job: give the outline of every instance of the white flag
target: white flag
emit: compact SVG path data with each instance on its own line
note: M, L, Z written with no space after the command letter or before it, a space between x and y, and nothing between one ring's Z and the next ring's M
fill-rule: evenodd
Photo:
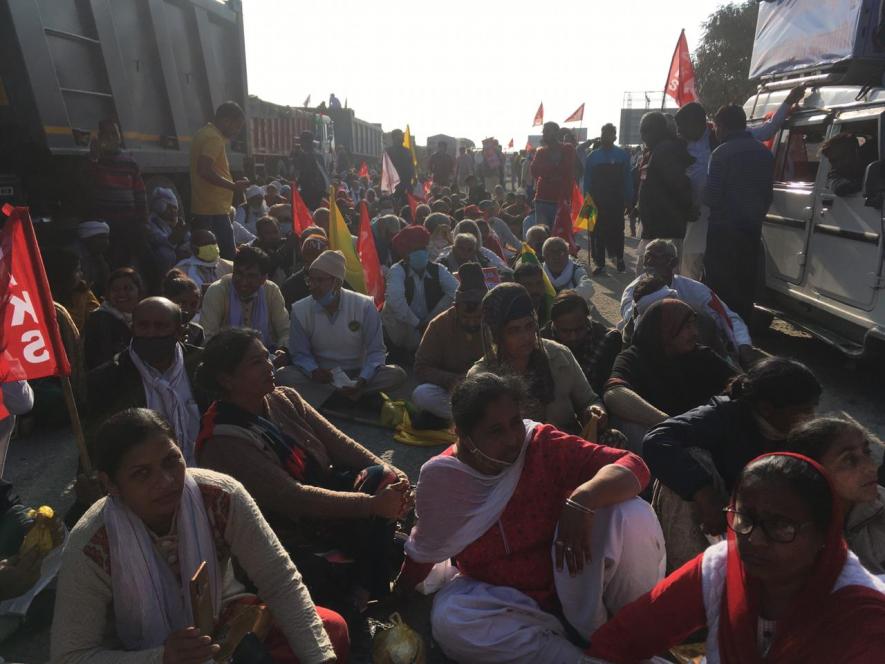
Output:
M382 163L381 193L392 194L397 186L400 182L400 178L386 150L383 154Z

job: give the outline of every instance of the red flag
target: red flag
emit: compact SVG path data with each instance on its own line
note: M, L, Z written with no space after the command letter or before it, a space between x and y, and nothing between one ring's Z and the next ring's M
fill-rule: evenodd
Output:
M364 200L359 203L360 223L357 249L359 258L363 268L365 286L367 294L373 297L376 307L380 310L384 304L385 286L371 225L367 204Z
M565 119L565 123L571 122L582 121L585 107L585 103L582 103L575 112Z
M293 232L300 237L304 230L313 224L313 218L308 208L301 197L296 183L292 182L291 186L292 196L292 218Z
M0 232L0 305L0 320L3 324L0 339L0 382L37 379L52 376L70 376L71 368L62 343L51 293L28 209L6 205L2 212L10 216ZM0 418L8 414L0 399Z
M533 124L532 126L536 126L543 125L544 120L543 119L544 112L543 109L543 103L541 103L534 117Z
M508 144L508 149L510 149L514 148L514 140L515 139L511 138Z
M362 161L358 173L358 177L369 177L369 170L367 165L365 161Z
M408 191L405 192L407 199L408 203L411 213L411 225L417 225L417 209L418 203L416 198Z
M684 31L682 29L672 58L664 94L673 98L680 107L688 103L698 101L695 86L695 75Z
M570 204L570 214L573 226L579 215L583 204L583 196L577 182L574 182L573 185Z
M574 241L573 228L571 216L571 205L569 200L562 200L559 205L551 233L552 236L560 237L568 242L570 253L576 254L577 247Z

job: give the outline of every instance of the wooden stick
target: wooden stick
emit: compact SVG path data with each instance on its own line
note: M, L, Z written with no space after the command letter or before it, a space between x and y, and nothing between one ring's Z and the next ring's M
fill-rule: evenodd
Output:
M87 447L85 437L74 396L70 378L66 376L61 376L60 378L65 402L68 412L75 439L78 447L81 465L81 469L84 474L89 475L92 471L92 466Z

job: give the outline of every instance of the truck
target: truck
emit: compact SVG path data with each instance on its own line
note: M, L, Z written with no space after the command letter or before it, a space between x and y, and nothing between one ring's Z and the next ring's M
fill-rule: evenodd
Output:
M303 131L311 131L315 138L315 149L323 156L327 171L331 170L334 152L334 132L332 120L328 115L316 109L284 106L263 100L254 95L249 95L246 108L252 160L256 174L260 176L274 176L281 175L288 178L291 174L291 156L293 148Z
M879 1L830 0L826 3L800 0L761 4L750 74L760 81L758 91L743 105L751 124L764 122L783 101L791 88L800 83L807 85L807 94L772 141L775 159L773 200L762 227L763 259L759 265L757 306L796 325L853 358L881 356L885 343L885 284L883 195L885 188L885 109L883 25ZM851 173L848 187L836 185L846 174L821 151L827 141L836 137L856 146L856 156L846 171Z
M334 125L335 147L343 146L351 156L354 165L358 167L361 161L365 161L370 168L380 169L380 162L383 150L382 128L380 124L368 122L356 117L354 110L349 108L327 109Z
M217 106L228 99L247 107L247 86L242 7L238 0L116 0L112 2L60 2L56 0L6 0L0 4L0 40L4 50L0 62L0 200L30 205L35 216L56 214L61 210L76 212L82 197L76 181L100 120L113 119L119 122L125 149L132 153L142 170L149 188L152 182L171 184L189 201L189 149L193 134L211 118ZM232 171L243 174L247 168L249 132L243 132L228 148Z

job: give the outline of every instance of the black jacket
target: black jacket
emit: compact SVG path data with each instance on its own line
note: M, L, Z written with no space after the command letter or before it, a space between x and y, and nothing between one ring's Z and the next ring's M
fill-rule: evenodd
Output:
M741 471L747 463L759 455L777 450L779 443L763 438L749 404L724 397L712 397L709 403L667 420L652 429L643 440L643 457L654 476L685 500L691 500L698 490L713 483L709 475L688 452L688 448L700 448L710 452L716 467L730 494Z
M665 139L652 150L639 190L639 212L642 223L642 239L647 240L660 238L681 239L685 236L686 224L691 215L693 205L691 183L685 171L694 161L682 140L675 137Z

